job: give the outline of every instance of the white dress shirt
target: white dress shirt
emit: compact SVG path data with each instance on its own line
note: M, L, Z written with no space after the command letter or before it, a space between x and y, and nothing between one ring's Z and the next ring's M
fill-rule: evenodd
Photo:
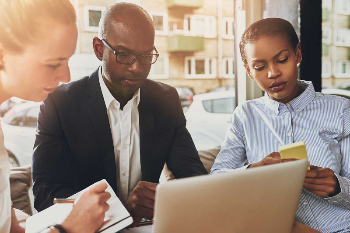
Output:
M129 195L142 178L140 156L140 138L138 105L140 101L140 89L138 89L132 98L124 107L122 111L120 108L120 103L113 97L102 78L102 70L100 66L98 74L100 85L103 97L105 102L111 130L114 148L117 176L117 184L118 192L117 194L121 201L125 203Z
M6 150L4 146L4 138L1 126L1 122L0 124L0 232L3 233L7 233L10 231L11 219L11 199L10 195L9 174L9 166L8 155Z

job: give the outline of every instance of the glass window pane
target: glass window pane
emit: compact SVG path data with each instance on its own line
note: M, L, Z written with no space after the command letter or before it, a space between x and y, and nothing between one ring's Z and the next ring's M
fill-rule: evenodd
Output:
M212 74L212 59L209 59L209 74Z
M89 10L89 26L96 27L98 27L102 12L100 11L93 10Z
M226 35L230 34L229 33L229 30L228 32L229 28L229 23L227 20L225 23Z
M204 19L197 19L199 18L195 19L195 34L198 35L204 35L205 27L205 23Z
M232 113L234 109L234 98L232 97L230 98L214 99L213 102L213 113Z
M206 111L210 113L212 113L213 112L212 107L212 100L206 100L204 101L203 102L203 106Z
M195 73L198 74L205 74L205 60L196 60L195 63Z
M153 70L153 74L158 75L164 75L165 73L165 63L164 58L158 58L157 62L152 65Z
M154 15L153 18L153 19L155 30L158 30L162 31L164 30L163 25L163 16Z

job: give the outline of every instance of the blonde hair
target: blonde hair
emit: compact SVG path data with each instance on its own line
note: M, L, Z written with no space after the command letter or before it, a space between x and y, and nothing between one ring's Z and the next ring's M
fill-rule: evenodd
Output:
M42 24L50 20L56 21L61 23L68 24L76 22L76 15L74 7L69 0L0 0L0 42L4 48L8 49L14 52L21 53L26 46L34 42L37 37L37 33L41 28Z

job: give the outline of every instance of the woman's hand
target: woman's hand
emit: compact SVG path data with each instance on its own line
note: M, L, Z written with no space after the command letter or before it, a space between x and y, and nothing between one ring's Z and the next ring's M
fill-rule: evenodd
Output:
M63 222L61 225L67 232L72 233L79 233L83 232L90 233L96 232L100 228L104 221L105 213L109 208L109 205L105 202L111 197L110 193L106 192L105 191L108 186L106 183L101 181L92 186L82 193L78 199L74 203L73 209L67 218Z

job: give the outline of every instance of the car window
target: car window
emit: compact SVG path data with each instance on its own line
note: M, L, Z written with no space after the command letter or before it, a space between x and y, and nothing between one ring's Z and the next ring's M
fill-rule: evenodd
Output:
M230 114L233 112L234 108L234 98L232 97L228 97L230 98L225 98L208 100L204 100L203 102L203 106L206 111L212 113L225 113Z
M7 117L4 121L6 123L10 125L18 126L22 124L23 122L23 116L26 111L27 110L22 110L24 111L21 111L12 115L12 116Z
M25 120L23 126L28 127L32 127L36 128L37 124L37 119L39 112L40 108L38 105L37 107L33 107L29 109L25 115Z

